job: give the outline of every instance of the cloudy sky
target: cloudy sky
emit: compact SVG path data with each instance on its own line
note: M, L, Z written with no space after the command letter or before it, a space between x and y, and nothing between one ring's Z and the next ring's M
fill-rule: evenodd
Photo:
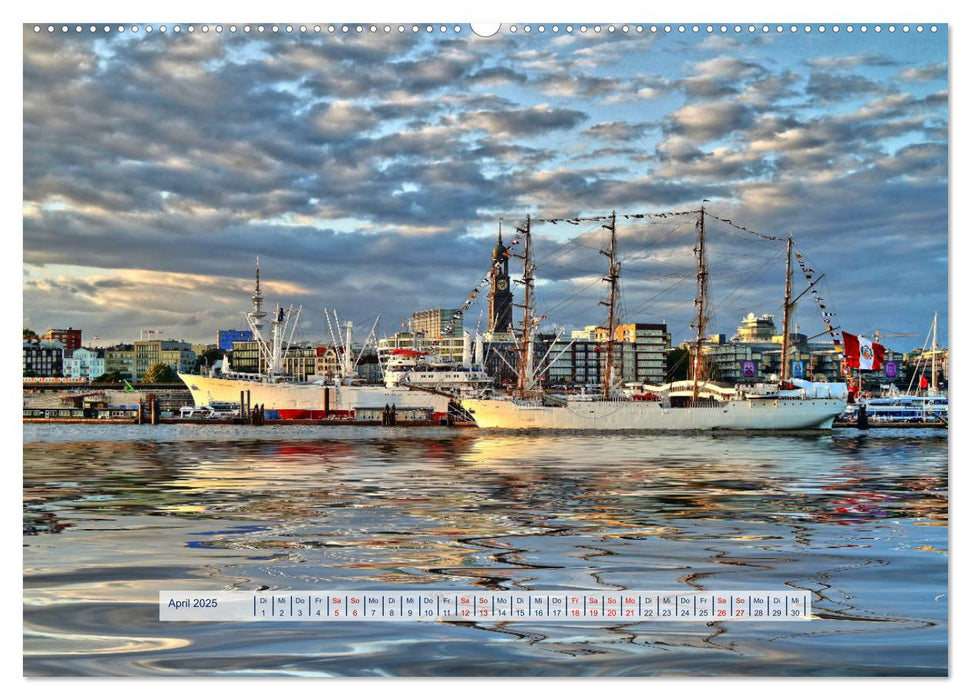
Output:
M507 233L525 217L591 217L617 210L625 321L668 322L677 342L690 336L694 215L628 220L624 214L697 210L703 199L712 215L776 237L791 234L815 271L827 275L819 287L841 326L853 332L916 333L887 344L904 349L921 344L935 310L941 313L941 338L947 339L947 31L803 33L652 33L536 31L477 38L468 31L340 34L267 32L151 32L36 32L28 24L24 38L24 323L36 330L72 325L106 341L137 338L140 329L163 329L166 336L213 343L216 329L240 327L249 296L254 257L260 255L268 301L304 306L299 338L326 339L325 307L368 327L379 312L383 332L394 332L414 309L460 306L486 271L500 216ZM539 303L548 324L572 328L602 321L603 231L598 222L535 226ZM782 247L710 218L713 331L730 333L747 311L778 313L784 276ZM810 335L822 330L820 315L807 295L796 319ZM480 306L467 313L466 327L476 326Z

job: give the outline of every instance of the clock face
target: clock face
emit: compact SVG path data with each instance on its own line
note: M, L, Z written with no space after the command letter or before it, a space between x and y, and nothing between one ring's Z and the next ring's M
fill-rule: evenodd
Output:
M498 290L503 291L507 289L508 285L508 284L507 280L503 279L499 279L497 282L496 286Z

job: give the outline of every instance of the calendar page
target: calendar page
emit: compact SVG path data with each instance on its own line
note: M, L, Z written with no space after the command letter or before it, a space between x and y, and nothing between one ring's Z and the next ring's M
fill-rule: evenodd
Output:
M825 677L948 676L949 304L948 300L949 30L947 22L653 22L632 5L627 22L239 22L227 8L210 22L28 22L23 25L23 673L30 677Z

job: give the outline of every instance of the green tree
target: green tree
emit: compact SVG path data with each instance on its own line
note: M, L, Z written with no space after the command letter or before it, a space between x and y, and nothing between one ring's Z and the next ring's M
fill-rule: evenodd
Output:
M673 348L667 352L666 361L667 359L666 376L668 382L678 381L687 379L689 370L691 364L690 355L690 351L685 347Z
M177 381L175 373L169 365L160 362L152 365L145 372L141 379L141 383L171 383Z
M39 339L39 336L32 330L28 328L23 328L23 340L33 340L35 341Z
M223 357L224 351L217 348L207 350L196 357L195 363L193 371L198 372L202 366L211 366Z

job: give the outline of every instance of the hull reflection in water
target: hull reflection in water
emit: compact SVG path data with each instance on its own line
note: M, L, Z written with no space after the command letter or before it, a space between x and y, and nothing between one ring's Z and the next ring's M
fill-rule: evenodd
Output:
M947 671L947 444L945 431L902 431L887 438L839 430L826 434L556 435L296 426L276 429L200 426L26 426L24 500L25 671L29 675L318 675L945 675ZM313 630L287 623L179 625L157 621L158 589L475 589L793 589L814 591L812 630L784 624L639 623L361 624L329 623Z

